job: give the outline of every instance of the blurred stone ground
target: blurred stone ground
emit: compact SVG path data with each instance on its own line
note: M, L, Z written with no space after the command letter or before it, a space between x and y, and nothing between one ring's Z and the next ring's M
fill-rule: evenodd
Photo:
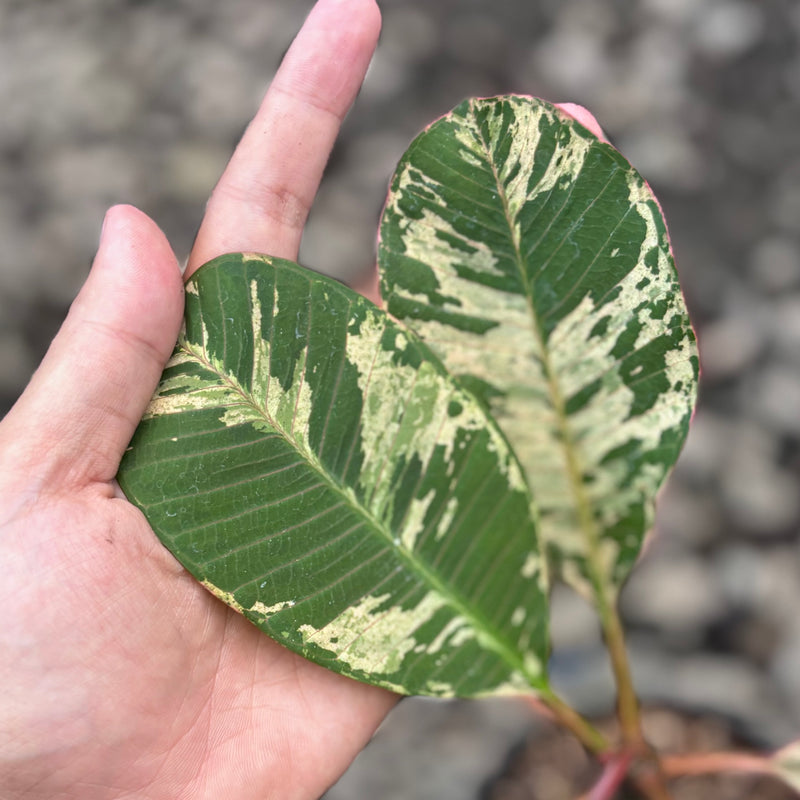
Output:
M703 368L701 400L689 442L659 509L658 533L622 596L636 675L644 699L723 714L756 745L772 746L800 733L800 70L800 4L785 0L383 0L384 34L368 80L335 150L303 243L302 263L344 277L354 277L372 264L377 220L393 165L416 132L467 96L517 91L590 106L616 144L650 181L670 221L676 258L700 340ZM166 4L141 0L0 0L0 414L8 410L39 360L88 270L104 211L113 202L132 202L157 219L182 257L189 249L206 198L311 2L307 0L175 0ZM329 800L477 797L535 721L518 704L404 701L349 773L328 794ZM594 617L576 597L557 590L553 670L557 685L587 713L604 713L613 699Z

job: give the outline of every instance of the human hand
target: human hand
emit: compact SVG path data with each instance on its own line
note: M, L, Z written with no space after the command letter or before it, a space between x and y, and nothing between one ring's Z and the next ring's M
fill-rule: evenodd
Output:
M317 798L347 767L395 700L389 693L337 676L281 648L199 586L158 542L142 515L122 497L114 481L119 461L152 393L176 338L182 314L182 281L175 259L156 225L132 208L118 207L109 212L92 272L28 389L0 425L0 608L0 794L4 798L243 798ZM303 224L342 117L355 96L377 39L380 18L374 0L320 0L289 54L210 201L186 273L213 257L228 251L249 250L296 259Z
M92 271L30 386L0 425L0 609L0 797L11 798L316 798L344 771L396 699L390 694L331 673L281 648L199 586L158 542L141 513L124 499L114 481L120 458L147 404L177 337L183 309L181 272L164 237L150 220L130 207L109 211ZM186 272L224 252L249 249L295 260L304 222L341 120L359 88L377 39L380 22L375 0L320 0L300 33L211 198Z

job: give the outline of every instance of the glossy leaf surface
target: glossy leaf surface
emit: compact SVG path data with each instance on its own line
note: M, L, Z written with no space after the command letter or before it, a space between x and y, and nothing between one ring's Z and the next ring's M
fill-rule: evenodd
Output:
M129 498L143 510L157 534L185 566L214 593L284 645L338 672L403 692L449 696L517 692L543 685L547 643L547 614L544 578L528 491L518 462L478 401L448 377L437 358L375 306L342 285L287 262L240 254L222 257L200 269L188 282L185 326L160 385L122 463L118 481Z
M482 397L518 455L541 513L542 534L569 581L584 591L603 584L614 592L634 560L652 520L653 499L684 441L695 396L698 365L694 338L683 301L661 212L647 185L618 152L551 105L530 97L507 97L467 101L424 131L406 152L393 179L382 221L379 254L383 295L390 313L406 321L433 349L462 384Z

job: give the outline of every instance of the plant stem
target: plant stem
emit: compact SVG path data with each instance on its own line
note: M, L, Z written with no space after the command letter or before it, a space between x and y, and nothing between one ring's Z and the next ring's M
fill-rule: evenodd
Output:
M617 702L618 716L622 737L625 744L634 749L640 748L645 741L642 729L638 698L635 693L622 625L614 603L609 603L603 592L597 591L601 623L617 690Z
M617 691L617 714L625 750L633 757L632 778L642 793L650 800L670 800L670 794L658 755L646 741L642 728L639 702L635 692L627 651L622 623L618 613L615 599L609 600L601 581L595 583L595 594L599 614Z
M661 761L663 774L673 777L692 775L700 775L721 772L740 772L767 775L775 775L775 771L770 758L761 755L743 752L710 752L706 753L693 753L662 756Z
M604 735L582 716L551 690L539 690L538 697L547 708L555 719L575 736L587 750L596 756L600 756L608 752L609 745Z
M603 734L551 690L539 690L538 698L530 698L531 705L538 710L543 704L550 715L577 738L586 749L606 764L601 780L584 800L602 800L608 796L603 793L620 785L630 769L630 778L648 800L672 800L665 781L665 773L661 770L659 758L642 737L638 740L635 746L627 745L620 751L612 753L607 740Z
M614 758L608 761L605 766L601 777L586 797L586 800L611 800L614 796L617 790L625 779L630 765L630 757L626 755L622 755Z

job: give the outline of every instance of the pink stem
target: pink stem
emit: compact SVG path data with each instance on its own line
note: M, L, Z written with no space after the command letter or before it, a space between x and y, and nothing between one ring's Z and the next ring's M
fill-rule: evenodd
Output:
M586 800L612 800L614 794L626 777L631 763L631 756L626 752L608 759L600 778L586 797Z
M774 770L768 757L744 752L711 752L705 753L661 756L661 763L663 772L670 777L707 774L728 771L762 774L774 774Z

